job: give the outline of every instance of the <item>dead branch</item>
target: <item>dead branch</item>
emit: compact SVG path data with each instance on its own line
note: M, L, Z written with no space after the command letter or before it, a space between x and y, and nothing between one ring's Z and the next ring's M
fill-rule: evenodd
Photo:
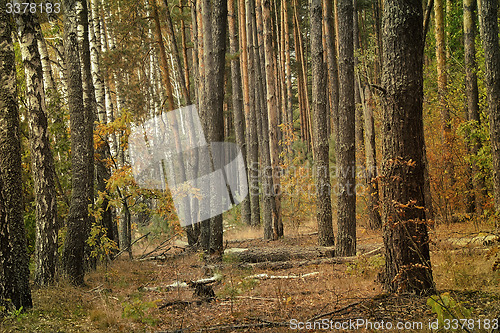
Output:
M262 274L257 274L245 277L245 279L295 279L318 275L320 273L318 272L311 272L313 273L308 273L300 275L295 275L279 276L269 275L264 273Z
M165 243L166 243L171 240L177 236L177 234L176 234L171 237L161 242L155 249L151 251L146 254L140 255L142 256L138 259L142 259L157 251L163 247Z
M168 302L164 304L158 306L158 309L163 309L171 306L180 305L185 307L189 305L195 304L196 305L200 305L204 302L202 300L186 301L179 300L175 300L175 301Z
M290 322L284 321L286 322L275 322L264 320L260 320L263 322L258 323L254 323L234 325L220 325L208 327L204 328L197 332L216 331L220 331L218 332L226 331L231 330L229 331L241 329L256 328L279 327L288 326Z
M119 251L113 259L114 260L124 252L128 251L132 246L140 240L148 236L151 232L149 232L135 240L126 248Z
M361 303L360 301L357 301L341 308L330 312L317 315L307 320L308 322L312 322L324 317L330 316L334 314L337 314L344 311L349 309Z
M286 261L296 259L309 259L325 257L333 258L336 250L332 247L280 247L278 248L254 248L233 252L234 254L240 261L249 263Z

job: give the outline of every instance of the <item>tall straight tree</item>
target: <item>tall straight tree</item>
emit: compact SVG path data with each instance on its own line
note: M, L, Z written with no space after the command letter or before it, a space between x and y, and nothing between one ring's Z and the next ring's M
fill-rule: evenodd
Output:
M442 134L445 150L443 156L444 160L446 187L453 185L454 179L454 173L451 159L450 132L451 134L450 114L447 102L447 79L446 64L447 54L445 44L444 0L435 0L434 8L435 14L435 26L436 48L438 91L439 102L440 104L442 127Z
M316 194L318 233L318 239L321 246L334 246L334 237L332 223L331 192L329 164L328 118L327 85L326 66L322 41L323 37L322 30L323 23L322 16L322 0L312 0L310 8L311 35L312 89L313 135Z
M82 7L81 0L64 0L63 4L65 12L64 25L65 31L64 44L67 87L67 99L70 112L72 179L71 203L67 223L67 231L64 243L62 258L63 269L73 284L80 285L84 284L84 255L85 245L90 225L88 206L91 202L89 195L89 185L92 180L89 174L89 163L94 162L90 158L88 139L88 121L84 104L82 77L78 39L78 25L81 24L79 14Z
M220 142L224 140L224 122L223 113L224 91L224 76L226 41L227 5L227 0L203 0L202 4L203 22L203 30L205 79L205 91L203 95L205 108L204 113L204 127L205 133L209 142ZM222 255L223 249L223 237L222 214L211 219L210 224L210 248L215 254Z
M171 42L173 59L180 73L179 78L182 94L184 98L186 105L190 105L191 101L189 91L188 80L185 79L184 71L180 61L180 57L177 44L173 25L170 12L168 1L164 0L165 10L166 8L166 14L165 16L167 24L166 26L167 30L167 34Z
M244 0L244 16L240 14L240 18L244 17L245 21L240 23L240 31L245 31L246 35L241 37L243 42L246 42L246 49L242 52L243 60L243 76L244 92L245 110L247 129L246 135L247 139L247 163L249 171L248 175L250 204L251 208L251 225L255 227L260 224L259 182L259 170L258 166L259 160L259 144L257 135L256 100L255 92L256 82L254 54L253 21L251 13L253 2L250 0ZM243 11L243 1L240 0L240 11ZM247 84L245 87L245 78L246 77Z
M254 86L256 108L255 109L257 129L257 135L259 139L260 173L260 177L262 193L262 218L264 233L264 239L271 239L274 237L273 232L273 212L275 209L275 199L272 191L273 185L269 139L268 116L265 100L266 92L265 68L264 67L265 61L262 32L263 28L262 19L262 9L260 0L251 0L249 16L251 23L248 30L252 32L253 44L253 57L255 73L255 88Z
M276 82L278 74L274 61L276 58L276 53L273 42L273 24L271 16L271 0L262 0L262 7L263 32L265 59L266 90L267 94L267 115L269 119L268 127L269 129L269 140L271 163L271 174L273 185L271 191L274 198L274 204L275 208L272 215L273 238L283 237L283 225L281 216L280 183L279 172L277 172L279 167L279 157L280 153L278 133L279 129L278 108L278 87Z
M0 10L0 135L0 305L6 306L9 299L16 308L32 308L32 301L29 280L29 259L26 249L26 236L23 215L23 196L19 113L17 102L16 70L14 49L11 37L11 17L5 10ZM6 9L6 1L0 0L0 6Z
M413 292L419 294L424 294L435 291L431 267L424 195L424 174L425 164L424 160L423 101L423 21L422 2L418 0L401 1L397 0L386 0L384 5L383 26L383 85L385 89L383 119L383 153L381 186L383 201L382 207L383 233L386 259L384 280L386 289L391 292Z
M100 5L100 0L91 0L91 9L89 12L90 19L89 20L90 47L92 70L93 86L95 87L96 111L95 117L102 126L108 123L105 98L106 90L101 63L101 20L99 11ZM105 161L110 158L109 146L106 144L97 145L95 157L96 156L95 166L96 168L96 190L103 193L107 192L106 185L106 181L110 178L111 174L110 168L106 165ZM103 210L101 223L107 230L107 237L112 240L118 241L114 234L114 230L116 227L108 198L104 197L101 206ZM110 141L107 134L102 139L106 142Z
M28 109L29 137L32 167L36 213L35 271L35 284L42 286L49 285L54 281L56 269L57 241L57 212L56 191L54 177L54 162L50 148L44 89L42 64L38 50L38 38L41 38L41 28L35 16L30 13L17 15L16 19L19 35L21 53L25 72L26 88L26 97Z
M339 27L338 31L339 51L339 93L338 126L337 131L338 139L337 154L338 196L337 222L338 226L337 243L336 254L343 256L352 256L356 254L356 215L355 170L356 166L355 147L355 134L354 73L353 15L353 1L340 1L338 5L338 23Z
M480 125L479 102L479 95L476 70L477 71L475 40L476 35L475 18L474 13L477 7L476 0L463 0L463 7L464 46L466 81L467 111L467 120L475 122L476 129ZM473 189L470 199L475 201L469 205L475 207L475 211L480 215L482 214L484 186L484 179L481 177L476 163L471 163ZM471 143L470 153L476 156L482 145L475 136L471 135L470 139Z
M490 137L492 156L492 163L494 195L495 210L500 213L500 49L498 35L498 0L481 0L480 10L481 32L484 52L486 75L487 96L490 126Z
M365 152L365 167L366 187L368 191L367 200L367 205L369 220L369 227L372 229L380 229L382 226L381 218L378 209L379 200L378 185L375 179L378 175L377 169L376 150L375 130L373 110L374 108L374 102L371 91L369 86L365 86L363 94L364 94L364 130Z
M307 73L303 45L302 32L300 28L300 23L297 0L292 0L293 10L294 21L293 28L295 50L295 54L297 65L297 80L298 98L300 114L301 135L301 139L306 142L309 149L311 142L311 133L309 123L310 120L309 115L309 101L307 87Z
M286 93L286 108L288 115L289 124L293 129L293 120L292 97L292 76L291 72L290 39L288 6L290 1L282 0L282 15L283 19L282 24L282 28L284 37L285 69Z
M242 154L246 170L247 152L245 135L246 129L243 105L243 100L242 81L239 57L231 60L232 105L236 142L241 149ZM235 56L239 51L237 20L238 15L236 13L235 4L236 0L228 0L228 30L231 55ZM241 216L243 221L246 225L250 224L250 200L248 196L241 202Z
M334 15L331 1L323 1L324 28L325 30L326 47L327 59L328 83L329 102L331 113L331 132L334 133L335 140L339 139L337 134L336 136L338 125L338 103L339 99L338 94L339 90L338 83L338 72L337 53Z

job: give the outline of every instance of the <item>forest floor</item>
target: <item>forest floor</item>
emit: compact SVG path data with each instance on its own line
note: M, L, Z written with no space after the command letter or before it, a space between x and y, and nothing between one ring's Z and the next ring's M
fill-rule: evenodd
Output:
M397 324L407 325L405 331L431 331L428 324L436 322L437 316L427 304L428 297L385 294L377 280L377 276L384 266L383 255L377 249L382 246L381 233L358 228L358 247L368 254L342 261L319 260L294 266L269 269L245 266L237 255L241 250L233 250L234 255L226 255L222 263L207 266L199 252L187 251L172 240L162 260L131 261L125 255L87 275L85 287L75 288L62 281L53 287L33 290L34 308L24 313L12 313L0 321L0 332L287 332L315 322L329 328L357 328L357 331L374 331L391 326L395 332ZM444 301L448 294L458 304L448 303L453 312L471 310L467 317L475 320L475 328L467 331L489 331L477 329L478 325L500 317L500 272L491 270L496 257L487 256L500 243L487 244L483 241L491 238L491 227L457 223L438 226L431 232L431 256L434 280ZM298 250L316 246L318 236L310 231L288 235L277 241L264 241L257 238L261 230L232 230L226 233L227 248L262 250L268 248ZM206 295L210 295L210 286L215 293L215 298L209 301L193 293L193 288L184 286L183 281L197 281L205 286ZM138 257L159 243L159 239L137 242L133 256ZM215 276L217 281L207 284L198 280ZM321 331L318 327L304 332Z

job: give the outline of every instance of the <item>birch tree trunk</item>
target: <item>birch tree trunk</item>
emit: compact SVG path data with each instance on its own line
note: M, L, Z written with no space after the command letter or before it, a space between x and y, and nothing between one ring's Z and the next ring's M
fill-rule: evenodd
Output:
M50 285L55 280L57 253L58 246L57 241L58 222L57 217L57 198L54 177L55 173L53 157L50 147L46 112L45 95L43 87L43 71L38 46L38 40L41 36L41 28L36 17L31 14L19 14L16 19L20 41L20 48L25 71L26 87L26 96L28 111L29 137L35 200L36 214L35 265L35 284L42 286Z
M91 0L90 22L89 28L90 40L90 49L93 84L95 88L96 112L95 117L102 126L108 123L106 108L106 100L105 96L106 92L101 64L101 29L99 9L100 7L100 0ZM107 193L106 182L111 175L111 171L106 165L106 160L110 158L110 152L107 143L109 139L107 135L102 138L105 142L97 147L96 154L96 184L98 192ZM113 216L108 198L104 198L101 205L103 211L101 224L107 229L107 237L112 240L118 241L113 232L116 227L114 225Z
M190 105L191 101L189 91L188 80L186 80L186 76L184 74L183 68L181 64L178 48L175 36L174 29L167 0L163 0L166 10L167 34L169 37L171 42L173 58L176 65L180 74L179 77L182 94L185 100L186 105Z

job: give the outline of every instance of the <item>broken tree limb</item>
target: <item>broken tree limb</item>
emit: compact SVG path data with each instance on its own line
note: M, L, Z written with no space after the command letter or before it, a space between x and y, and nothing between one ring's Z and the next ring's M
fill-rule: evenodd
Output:
M263 269L280 270L312 265L318 265L326 263L337 264L351 262L355 261L357 257L339 257L337 258L327 258L307 260L297 261L290 260L290 261L267 262L251 263L242 263L238 264L238 267L243 268Z
M153 250L145 254L141 255L142 256L138 259L142 259L161 249L165 244L166 243L176 237L179 234L174 234L173 236L163 241Z
M273 261L271 262L303 259L309 259L325 257L330 258L334 256L335 252L334 247L277 247L275 248L253 248L233 253L241 262L252 263L264 262Z
M358 301L357 301L343 307L330 312L325 313L317 315L307 320L308 322L312 322L325 317L340 313L353 307L360 304L362 302Z
M317 275L320 273L318 272L314 272L305 274L297 275L291 275L281 276L269 275L265 273L252 275L250 276L245 277L245 279L295 279L308 277Z
M376 255L381 253L384 247L378 247L374 249L360 255L352 257L343 257L323 258L303 260L294 260L274 261L250 263L243 262L236 264L241 268L265 269L278 270L288 269L296 267L325 264L336 264L349 263L354 262L360 259Z
M221 274L213 274L215 275L209 278L200 279L193 281L175 281L171 284L161 287L140 287L140 289L148 291L166 291L170 290L174 288L185 288L189 287L196 288L196 286L201 285L206 285L217 282L223 279Z
M114 260L124 252L128 251L132 246L140 240L148 236L151 232L149 232L135 240L126 248L119 251L113 259Z
M289 321L281 322L264 321L259 323L254 323L234 325L221 325L203 328L203 329L198 332L215 331L221 332L226 331L235 331L233 330L252 328L252 329L261 328L287 326L289 325Z

